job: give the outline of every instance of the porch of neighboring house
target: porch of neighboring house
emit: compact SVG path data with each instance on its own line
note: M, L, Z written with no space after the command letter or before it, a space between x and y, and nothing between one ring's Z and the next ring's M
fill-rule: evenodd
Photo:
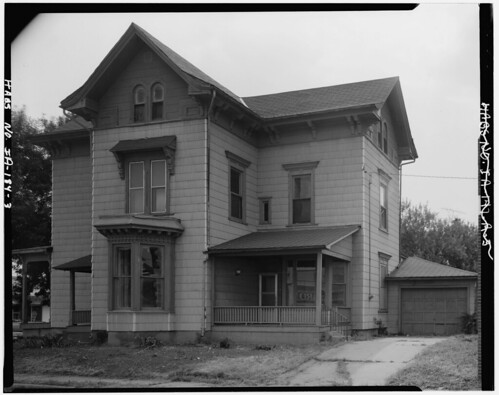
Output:
M85 273L90 274L92 270L91 259L91 254L54 267L55 270L69 271L70 277L69 310L68 325L64 332L71 338L82 340L87 340L91 329L91 309L77 309L76 280L76 273Z
M46 334L50 331L50 306L46 304L43 298L30 294L31 292L28 288L28 275L34 266L47 266L47 269L50 269L52 248L51 246L36 247L21 249L16 249L12 251L13 258L18 259L22 267L22 286L20 316L20 324L17 325L17 329L22 331L23 336L34 336Z
M348 272L352 254L352 235L359 230L357 226L297 230L263 231L250 234L209 249L213 267L212 290L212 300L213 334L218 337L224 336L239 341L244 340L250 342L258 341L287 342L291 341L314 342L326 334L342 336L349 336L351 330Z

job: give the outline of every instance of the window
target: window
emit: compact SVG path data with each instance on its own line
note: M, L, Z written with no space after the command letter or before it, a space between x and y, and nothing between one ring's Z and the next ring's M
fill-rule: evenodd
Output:
M112 297L111 310L133 310L164 309L168 304L166 293L165 275L167 264L165 261L165 249L164 245L159 245L150 244L146 242L142 244L139 240L126 244L118 244L113 246L112 277Z
M245 177L246 169L250 166L250 162L226 150L226 155L229 161L229 178L228 182L229 186L229 219L235 221L245 223L245 207L246 203L245 192Z
M383 311L387 311L387 288L385 279L388 274L388 263L390 256L379 252L379 310Z
M270 224L271 222L271 198L260 198L259 200L260 214L260 218L259 223L262 224Z
M131 250L130 246L116 246L114 251L113 274L113 309L120 309L131 308Z
M278 276L274 273L269 274L259 274L259 287L260 291L259 304L261 306L277 306L278 302Z
M154 120L162 119L163 117L164 90L161 84L158 83L152 86L152 110L151 119Z
M145 122L145 110L146 98L145 89L141 86L135 87L134 93L133 122Z
M310 224L314 223L314 212L315 208L314 201L314 170L317 166L319 162L308 162L293 164L289 164L283 165L283 168L289 172L289 212L290 224Z
M388 154L388 129L386 121L383 125L382 147L383 151L387 156Z
M296 224L303 223L311 223L311 205L312 201L311 192L311 174L306 175L292 176L293 181L292 185L293 189L292 194L292 223Z
M384 230L388 230L388 206L387 189L387 185L380 183L380 218L379 220L380 224L380 228Z
M332 266L332 306L347 306L346 294L347 296L347 266L345 262L333 261Z
M167 164L165 159L146 159L142 161L136 161L130 160L128 168L128 212L133 214L142 213L163 213L167 211Z
M243 187L242 182L243 176L243 172L236 168L232 167L230 169L230 217L236 219L243 220Z

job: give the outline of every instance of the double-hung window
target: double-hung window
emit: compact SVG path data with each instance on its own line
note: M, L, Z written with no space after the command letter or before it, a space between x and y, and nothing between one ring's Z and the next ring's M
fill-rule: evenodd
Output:
M379 227L381 230L388 231L388 221L389 215L388 200L389 202L388 195L389 190L388 188L390 177L383 171L380 169L378 170L379 178Z
M289 218L290 225L310 224L314 223L315 206L314 197L314 171L319 162L307 162L292 164L286 164L282 167L289 172Z
M347 306L347 266L345 262L333 261L332 266L332 306Z
M142 213L165 213L167 208L167 165L165 159L145 159L141 161L137 161L132 159L128 163L128 212L133 214Z
M228 159L229 166L228 171L229 175L228 180L228 193L229 219L238 222L245 223L246 219L246 172L251 163L245 159L231 152L226 151L226 156Z
M145 88L142 86L137 86L134 90L133 101L134 99L133 114L133 122L145 122L146 118L146 99Z
M152 107L151 120L159 120L163 118L164 104L163 106L164 100L164 90L162 84L157 83L152 86Z

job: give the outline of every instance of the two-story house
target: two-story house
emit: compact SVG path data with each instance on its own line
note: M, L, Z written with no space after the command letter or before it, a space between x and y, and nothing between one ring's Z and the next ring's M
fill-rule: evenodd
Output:
M238 341L281 342L316 341L331 331L371 332L388 325L386 275L399 264L400 164L417 158L398 77L268 95L240 98L133 23L81 88L63 100L60 106L75 119L56 131L35 137L35 142L48 148L53 158L53 195L51 329L64 330L78 324L89 324L92 331L107 331L110 344L124 342L148 334L167 341L190 341L201 335Z

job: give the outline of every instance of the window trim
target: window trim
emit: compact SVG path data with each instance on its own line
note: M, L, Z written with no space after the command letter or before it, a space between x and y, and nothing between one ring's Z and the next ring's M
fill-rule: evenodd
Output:
M246 192L246 169L250 166L251 162L229 151L225 151L228 162L228 184L227 188L228 194L228 219L231 221L238 222L246 225ZM240 193L242 200L242 209L241 218L235 217L232 216L232 195L233 193L231 189L231 171L234 170L240 173Z
M391 177L387 173L380 169L378 169L379 181L379 229L385 232L389 232L389 184ZM382 189L384 189L384 193L385 199L382 203L381 199L382 193ZM382 220L383 216L383 210L384 208L385 221Z
M151 312L174 313L174 297L175 293L174 272L174 265L175 267L173 248L174 242L171 236L144 236L141 234L137 234L130 236L109 236L108 241L108 312ZM141 250L143 246L153 246L162 248L162 260L161 264L163 293L161 300L161 307L141 307L141 298L142 294L141 275L142 262L141 257ZM131 263L130 308L116 308L114 304L115 292L114 281L113 283L116 258L116 250L121 247L129 247L131 252Z
M138 84L133 88L132 93L132 102L131 121L134 123L138 123L138 124L142 123L147 122L148 105L147 94L146 95L147 90L143 84ZM143 119L141 120L136 120L135 112L136 108L139 104L143 106ZM136 99L137 97L137 93L141 88L144 92L144 99L143 103L137 103Z
M320 162L321 161L312 161L308 162L305 162L286 164L281 165L288 173L288 226L299 226L316 225L315 220L315 170ZM298 176L302 176L304 175L310 175L310 195L311 202L310 211L310 221L297 223L294 222L293 213L294 178Z
M271 202L272 198L270 197L260 197L259 200L259 224L262 225L268 225L272 223L272 215ZM265 219L265 209L264 207L266 203L268 206L268 217L266 221Z
M171 213L170 204L170 196L171 192L170 183L170 174L168 164L168 160L158 151L152 151L148 152L143 152L131 153L125 156L124 160L126 165L125 178L125 197L126 201L125 208L125 212L128 214L166 215ZM164 161L165 165L165 186L166 190L165 197L165 211L152 211L152 161ZM143 162L143 211L139 212L131 212L130 209L130 164Z
M156 82L152 84L150 92L151 100L151 108L150 115L151 121L156 121L165 119L165 90L163 84L160 82ZM154 105L157 103L161 103L162 105L161 111L161 115L159 118L155 118L154 115ZM157 86L161 87L162 93L162 98L160 101L156 101L154 95L154 91Z

